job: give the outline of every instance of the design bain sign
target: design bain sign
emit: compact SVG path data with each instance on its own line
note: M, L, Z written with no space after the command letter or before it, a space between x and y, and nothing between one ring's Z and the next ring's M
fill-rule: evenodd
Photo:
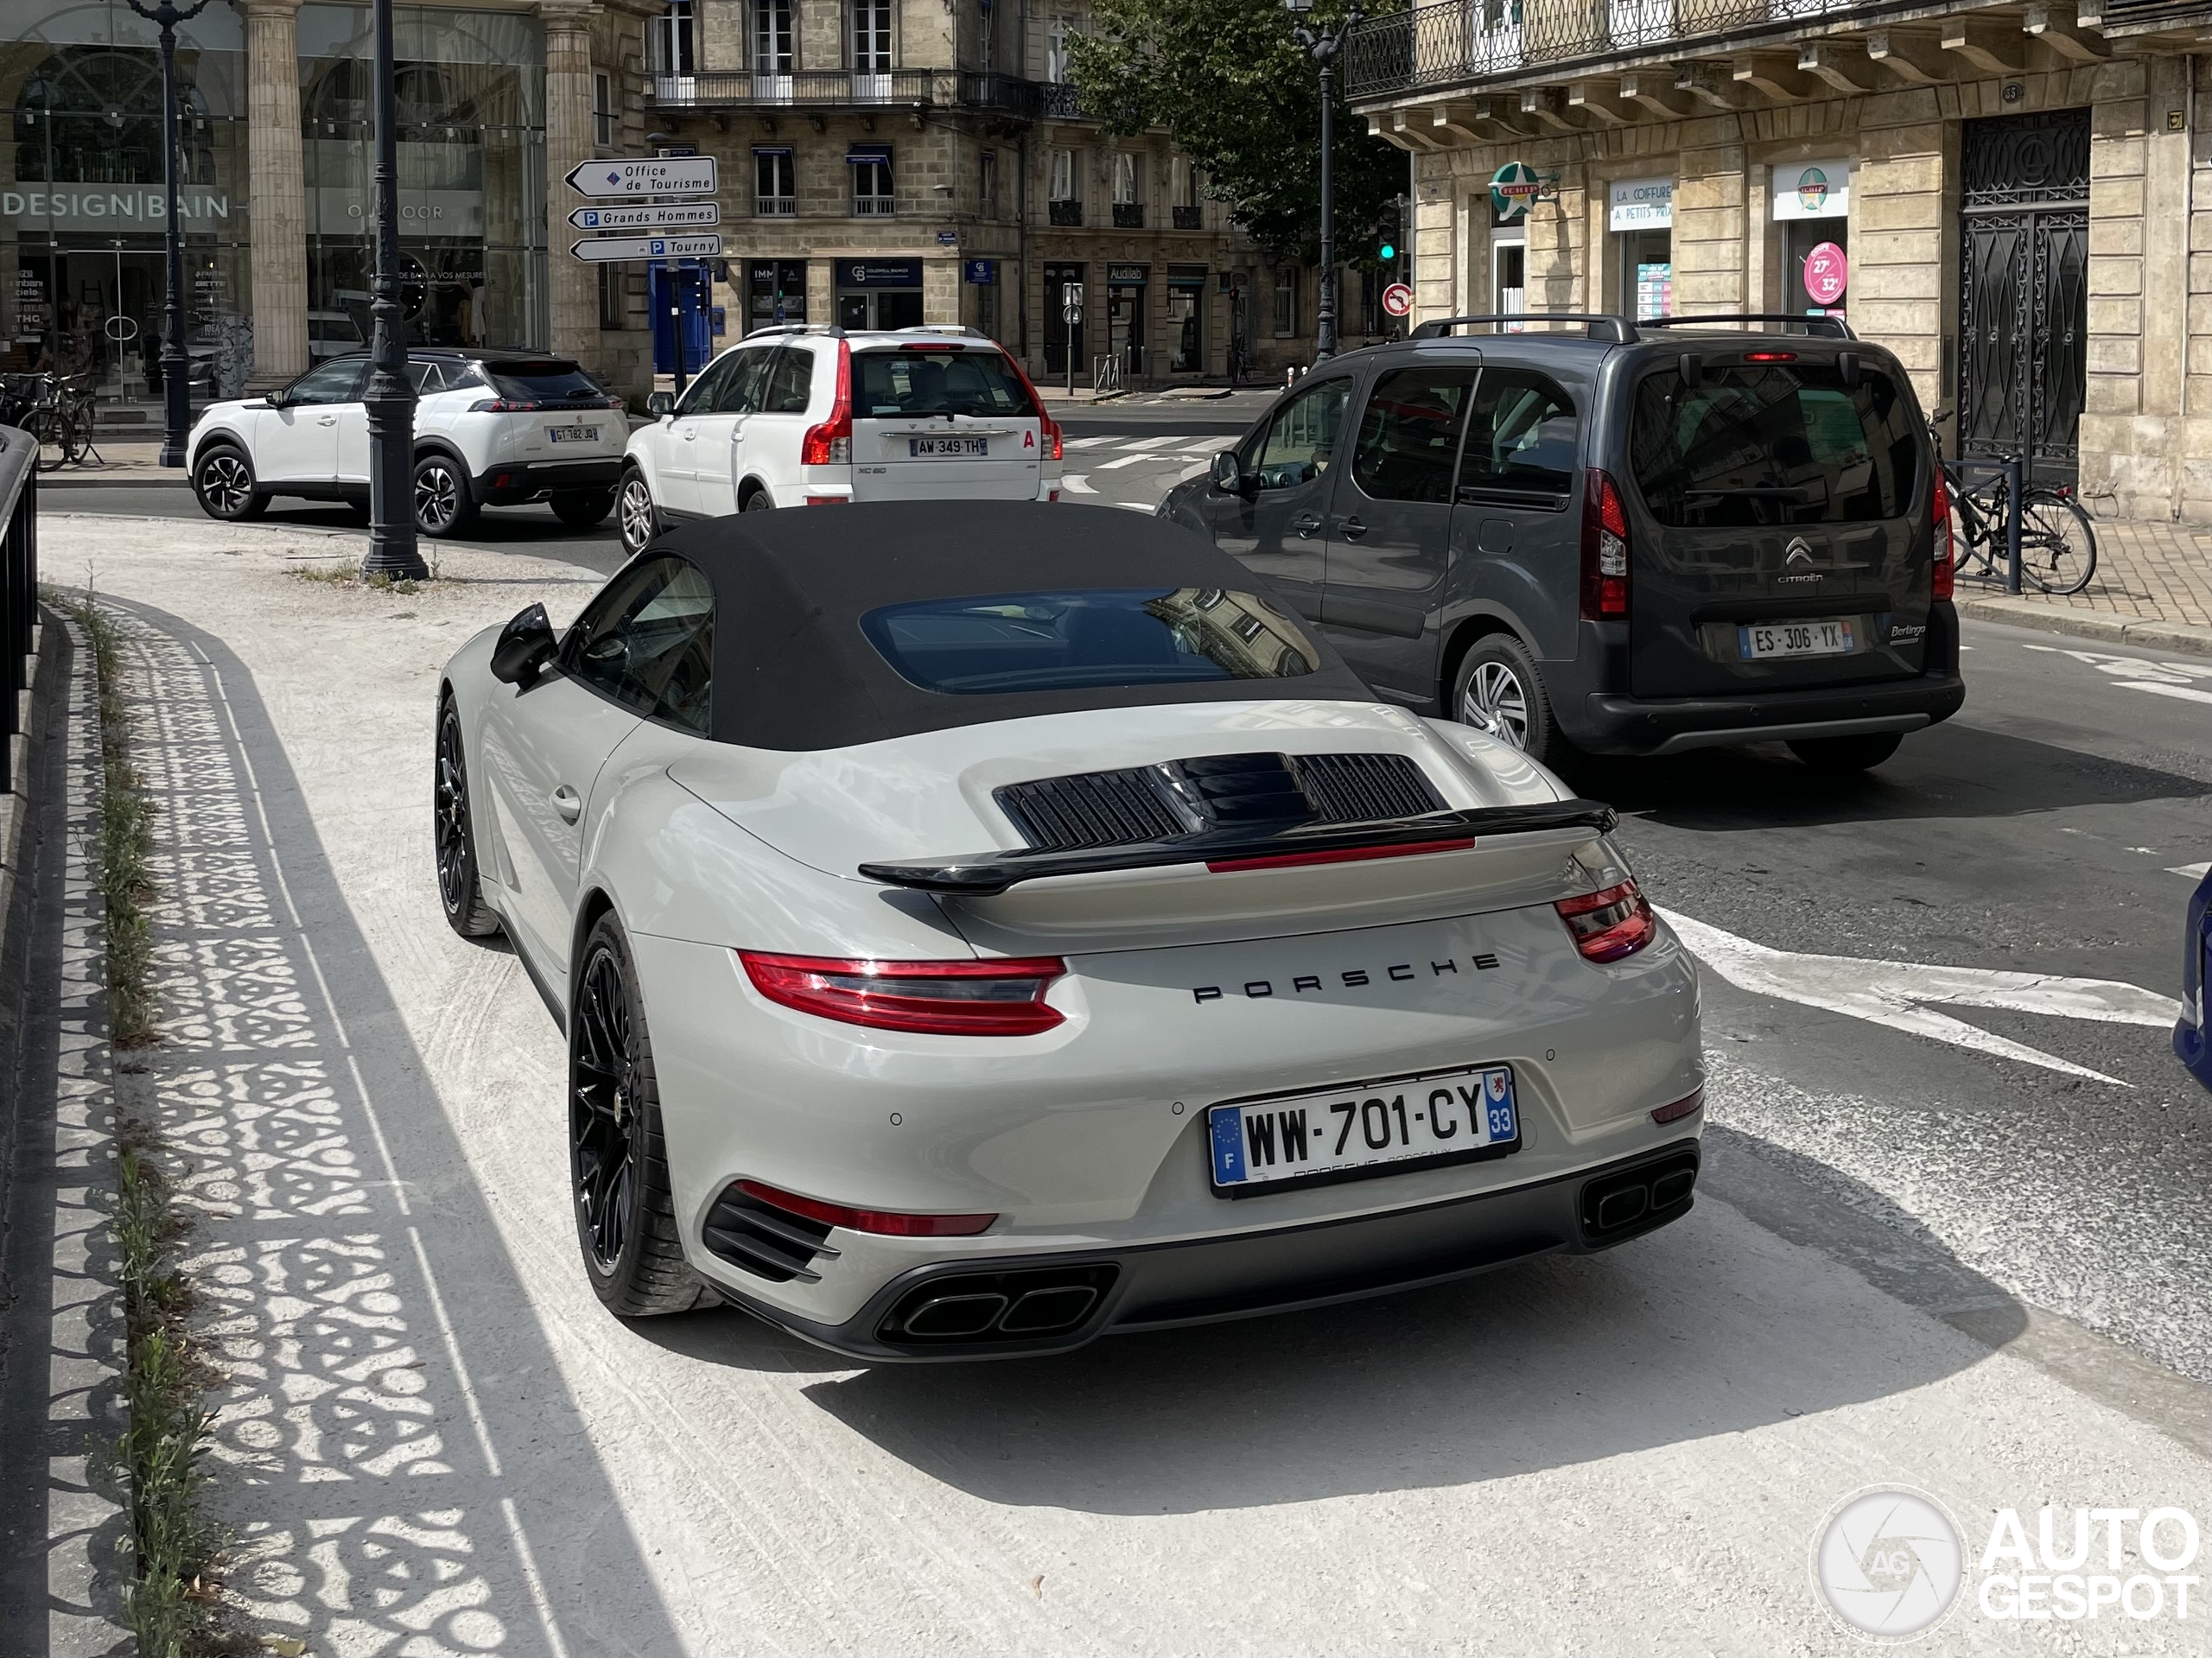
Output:
M138 226L157 230L167 221L164 194L160 188L103 189L0 190L0 219L37 221L53 229ZM180 218L203 226L230 219L232 209L228 195L187 189L180 192Z

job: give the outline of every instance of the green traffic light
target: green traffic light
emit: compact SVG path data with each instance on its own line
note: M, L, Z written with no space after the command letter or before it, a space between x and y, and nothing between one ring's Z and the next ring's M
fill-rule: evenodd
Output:
M1387 242L1379 249L1379 257L1384 262L1393 261L1396 256L1396 251L1394 245Z

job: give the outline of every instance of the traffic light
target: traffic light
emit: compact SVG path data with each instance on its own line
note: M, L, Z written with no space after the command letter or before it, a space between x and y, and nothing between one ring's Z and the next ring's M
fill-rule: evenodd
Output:
M1385 266L1394 263L1396 257L1396 250L1393 243L1386 239L1378 250L1378 258Z

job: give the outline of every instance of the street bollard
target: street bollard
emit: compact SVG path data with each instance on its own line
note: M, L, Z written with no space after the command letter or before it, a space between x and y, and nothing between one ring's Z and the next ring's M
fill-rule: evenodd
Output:
M2024 464L2020 455L2008 455L2004 461L2007 493L2005 592L2015 595L2022 592L2021 543L2022 505L2024 484Z

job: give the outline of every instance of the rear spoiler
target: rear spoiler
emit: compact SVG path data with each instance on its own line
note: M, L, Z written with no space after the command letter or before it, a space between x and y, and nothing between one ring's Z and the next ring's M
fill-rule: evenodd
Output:
M1351 824L1308 824L1268 831L1230 829L1106 847L1071 849L1000 849L929 863L861 865L860 875L887 885L965 897L993 897L1030 880L1202 863L1255 867L1331 854L1456 850L1471 847L1478 837L1530 834L1571 829L1604 835L1615 829L1618 815L1606 804L1579 798L1538 804L1467 809Z

